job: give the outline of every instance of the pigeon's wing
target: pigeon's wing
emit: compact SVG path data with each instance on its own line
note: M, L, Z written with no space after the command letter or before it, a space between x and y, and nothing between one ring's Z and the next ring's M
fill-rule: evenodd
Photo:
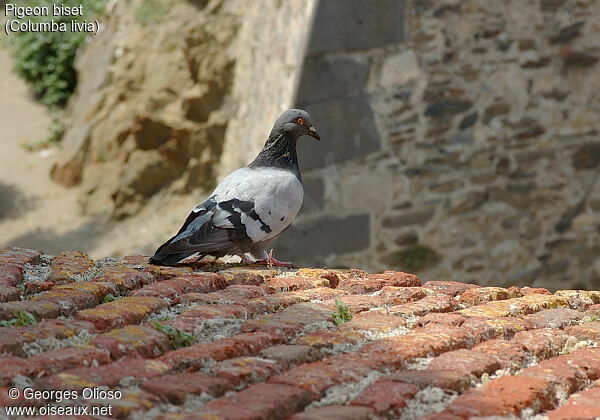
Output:
M236 237L235 232L215 227L211 220L216 210L216 203L210 197L206 202L195 208L190 214L177 234L158 248L154 257L156 259L161 256L173 254L179 254L208 253L218 251L224 251L232 248L236 246Z
M177 234L158 249L156 255L195 253L225 252L229 250L244 248L246 244L258 243L274 238L290 225L300 208L303 197L302 183L290 172L277 169L255 169L246 167L233 172L223 180L208 200L195 208Z

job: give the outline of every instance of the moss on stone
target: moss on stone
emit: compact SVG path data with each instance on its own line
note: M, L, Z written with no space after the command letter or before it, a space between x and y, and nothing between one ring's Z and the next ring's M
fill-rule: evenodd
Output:
M417 270L434 266L441 260L441 256L433 249L427 246L421 245L416 245L405 249L391 253L383 257L382 261L388 265L409 271Z

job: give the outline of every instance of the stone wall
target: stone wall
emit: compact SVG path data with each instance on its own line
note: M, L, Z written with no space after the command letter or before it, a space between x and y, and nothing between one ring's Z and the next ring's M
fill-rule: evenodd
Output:
M62 145L61 157L52 170L52 178L65 185L79 185L82 191L81 202L85 213L108 214L114 218L123 218L136 214L151 196L162 190L174 193L188 193L197 189L207 190L214 185L216 176L215 167L222 153L223 137L231 114L227 108L227 99L232 87L236 53L232 48L240 25L242 9L236 1L135 0L128 2L110 2L108 11L101 19L106 28L80 52L77 62L79 80L77 90L69 103L67 129Z
M298 1L261 0L246 3L243 20L235 45L236 63L231 98L232 116L226 131L223 150L218 169L220 178L232 171L247 164L262 148L276 116L290 107L293 103L298 74L302 71L302 65L307 35L310 31L313 12L316 0Z
M437 279L556 287L598 287L600 283L600 183L596 183L600 169L599 110L600 3L545 0L528 2L504 1L337 1L319 2L295 103L310 111L323 139L320 145L307 141L299 146L308 196L295 230L278 244L284 255L317 265L359 265L375 271L384 267L409 269Z
M542 285L550 288L600 286L600 181L599 101L600 3L596 1L535 0L531 2L470 0L330 0L302 2L267 0L240 4L237 0L175 1L151 24L140 23L140 0L114 3L102 35L92 40L78 60L80 86L69 107L70 120L63 153L53 172L54 179L69 185L82 185L84 212L108 212L116 219L134 214L157 192L176 194L193 192L200 199L224 174L251 161L264 142L275 116L290 105L309 109L323 140L303 139L298 146L307 195L299 220L276 246L276 256L309 265L361 266L373 271L397 267L439 279L499 284Z
M248 162L262 147L275 116L292 105L315 2L284 2L273 0L246 3L235 0L188 1L184 0L136 0L129 2L113 2L102 21L106 25L101 35L91 39L77 61L79 80L78 88L69 105L67 127L60 158L52 170L53 179L65 185L81 187L84 213L107 214L118 219L135 215L150 197L161 191L165 194L195 193L200 197L211 189L219 178Z

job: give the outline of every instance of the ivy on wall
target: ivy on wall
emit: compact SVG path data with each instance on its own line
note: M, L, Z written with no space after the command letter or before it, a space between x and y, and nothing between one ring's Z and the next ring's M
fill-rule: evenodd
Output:
M75 59L79 48L85 41L87 34L83 32L74 32L70 30L72 20L80 22L102 13L105 7L106 0L62 0L61 3L66 7L75 7L82 6L83 16L53 16L51 11L48 16L29 16L25 18L33 23L53 21L58 24L65 23L69 30L52 32L48 31L39 32L33 31L14 32L7 38L15 61L15 68L18 74L30 83L37 98L44 104L52 108L59 108L64 106L75 89L77 82L77 75L75 69ZM53 2L41 0L28 2L27 6L47 6L51 8Z

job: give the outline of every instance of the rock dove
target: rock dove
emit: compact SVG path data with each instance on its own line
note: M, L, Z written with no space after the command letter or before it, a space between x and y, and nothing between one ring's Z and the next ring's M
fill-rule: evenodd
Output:
M307 135L320 139L308 113L299 109L290 109L279 116L263 148L258 155L250 164L231 173L218 185L207 200L193 209L176 235L160 246L150 259L150 263L161 265L173 265L197 253L199 258L210 255L218 258L227 255L239 255L246 261L268 262L273 265L292 266L271 257L266 250L271 242L291 225L302 204L304 191L297 158L296 143L299 137Z

